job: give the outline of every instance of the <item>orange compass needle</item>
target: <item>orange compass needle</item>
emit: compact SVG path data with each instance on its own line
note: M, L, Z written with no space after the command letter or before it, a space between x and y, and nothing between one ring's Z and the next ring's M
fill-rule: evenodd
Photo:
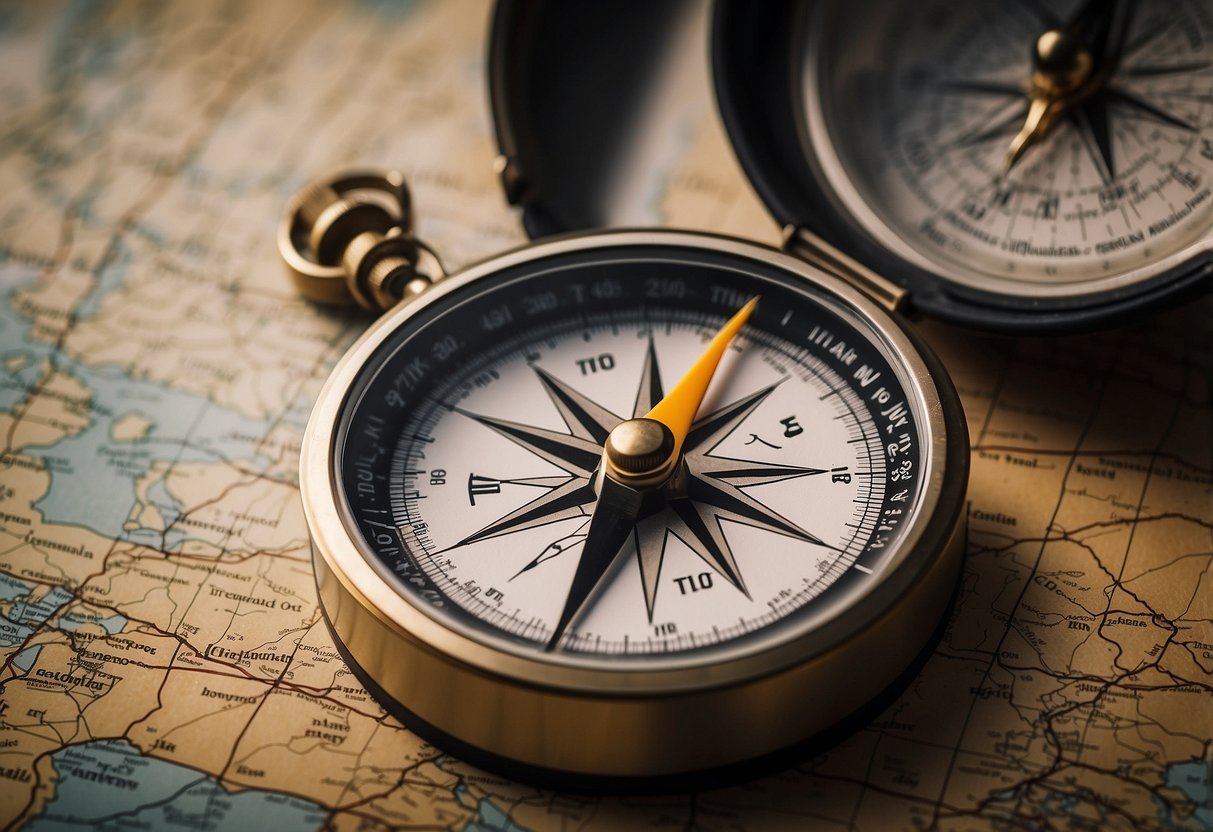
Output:
M714 337L705 350L669 393L648 412L644 417L660 422L670 429L675 439L674 456L680 451L712 379L727 347L752 314L760 298L755 296L730 318Z

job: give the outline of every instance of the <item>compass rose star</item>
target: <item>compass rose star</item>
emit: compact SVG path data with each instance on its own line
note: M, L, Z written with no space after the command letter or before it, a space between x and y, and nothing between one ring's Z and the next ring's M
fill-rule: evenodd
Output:
M1178 88L1161 91L1151 86L1149 95L1129 89L1139 80L1185 78L1213 67L1207 60L1152 63L1139 61L1137 55L1175 24L1169 15L1133 37L1129 37L1135 10L1129 0L1085 0L1067 21L1046 14L1048 30L1039 37L1032 50L1032 67L1028 83L1011 83L998 79L955 78L936 81L935 88L942 93L985 97L999 106L985 114L978 127L943 145L942 149L969 148L1018 129L1005 157L1003 173L1009 173L1030 147L1040 144L1059 123L1067 122L1076 133L1106 188L1117 182L1116 148L1113 138L1123 124L1122 134L1133 129L1129 121L1144 120L1195 134L1200 129L1184 113L1168 110L1158 99L1184 92Z
M748 590L725 533L726 521L764 530L828 548L834 548L745 492L749 488L822 473L825 469L776 464L712 455L711 451L748 418L777 387L776 383L729 403L693 423L683 448L683 482L668 498L664 509L639 521L631 536L637 555L648 616L652 621L661 571L670 536L677 538L718 574L749 598ZM460 413L565 471L568 476L539 497L510 512L463 539L458 546L576 518L588 519L598 498L594 484L606 436L624 419L538 366L532 366L538 380L565 424L567 433L455 409ZM649 339L633 406L633 419L648 413L665 396L654 345ZM516 578L583 544L584 527L547 546L517 571Z

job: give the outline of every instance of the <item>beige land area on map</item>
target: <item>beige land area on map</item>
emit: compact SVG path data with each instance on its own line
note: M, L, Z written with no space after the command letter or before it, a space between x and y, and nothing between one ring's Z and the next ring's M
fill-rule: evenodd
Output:
M1207 299L1110 333L1049 339L989 337L929 322L920 329L941 354L963 397L973 448L964 572L949 624L934 654L892 706L849 738L779 773L702 794L594 798L543 791L476 770L418 739L377 706L339 660L318 610L295 471L305 417L329 369L370 319L316 308L293 296L275 257L273 233L283 201L309 177L351 164L400 166L412 182L420 233L456 266L525 241L498 188L482 67L489 8L480 2L329 4L316 1L251 3L6 4L0 7L0 652L0 827L88 815L89 805L71 806L66 778L85 776L54 755L124 739L134 755L213 776L228 794L255 789L315 803L332 828L753 829L1209 828L1213 753L1213 456L1210 307ZM691 100L650 222L708 228L774 242L777 233L741 176L708 100ZM96 774L131 806L161 793L131 771ZM89 490L94 470L122 486Z

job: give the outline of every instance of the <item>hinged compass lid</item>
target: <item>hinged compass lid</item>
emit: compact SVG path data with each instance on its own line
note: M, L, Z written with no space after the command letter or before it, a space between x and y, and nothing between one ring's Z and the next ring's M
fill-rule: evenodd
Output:
M814 235L906 289L909 309L986 329L1062 332L1112 323L1209 286L1213 266L1213 14L1196 0L1141 4L1092 1L1030 4L814 0L749 3L718 0L711 12L711 70L722 118L745 173L790 241ZM522 209L531 236L606 225L619 213L614 178L644 155L645 142L671 126L670 107L653 106L674 65L703 59L704 43L685 34L702 5L682 1L611 7L505 0L496 9L490 60L492 98L507 196Z
M707 82L706 66L686 66L704 61L704 38L696 39L692 30L699 22L701 35L706 27L705 8L693 0L670 0L645 4L551 3L540 0L502 0L496 5L490 42L489 67L490 96L500 156L498 163L503 187L510 202L523 208L523 223L530 237L619 225L637 225L636 197L620 184L644 176L646 142L650 137L678 129L682 91L689 89L700 97Z

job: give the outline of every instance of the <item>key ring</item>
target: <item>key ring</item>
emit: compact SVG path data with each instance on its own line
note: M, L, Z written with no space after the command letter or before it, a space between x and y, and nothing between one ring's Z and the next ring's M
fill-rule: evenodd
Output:
M278 248L294 286L308 299L324 304L345 305L352 301L367 309L386 309L407 298L413 297L446 275L437 253L412 235L411 194L400 171L348 170L315 180L304 187L285 205L277 236Z

